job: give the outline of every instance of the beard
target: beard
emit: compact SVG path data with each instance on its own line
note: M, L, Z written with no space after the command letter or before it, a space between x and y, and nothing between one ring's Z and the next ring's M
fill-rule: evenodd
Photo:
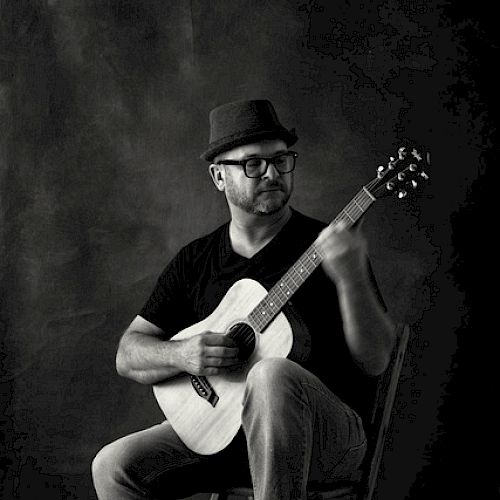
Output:
M258 215L270 215L279 212L288 202L292 192L293 180L289 185L282 182L261 182L252 193L247 193L236 184L231 177L226 177L226 195L229 202L248 213Z

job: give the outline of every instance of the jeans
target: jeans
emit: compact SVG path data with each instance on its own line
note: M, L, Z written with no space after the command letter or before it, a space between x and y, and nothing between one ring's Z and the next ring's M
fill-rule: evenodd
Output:
M366 439L360 417L325 386L319 379L296 363L283 358L267 358L256 363L249 372L242 410L242 429L229 446L215 455L201 456L188 449L179 439L168 422L163 423L121 438L104 447L95 457L92 464L93 481L99 500L172 499L184 498L196 493L214 491L219 487L253 485L255 500L281 500L306 499L307 488L349 478L360 467L366 451Z

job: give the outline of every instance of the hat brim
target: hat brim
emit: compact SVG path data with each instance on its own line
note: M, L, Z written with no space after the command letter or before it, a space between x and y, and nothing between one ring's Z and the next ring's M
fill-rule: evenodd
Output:
M295 133L295 129L288 130L284 128L280 130L275 128L272 130L262 130L239 133L229 137L224 138L211 144L207 150L199 157L202 159L211 162L216 156L224 152L239 146L267 139L280 139L284 141L288 147L296 143L298 139Z

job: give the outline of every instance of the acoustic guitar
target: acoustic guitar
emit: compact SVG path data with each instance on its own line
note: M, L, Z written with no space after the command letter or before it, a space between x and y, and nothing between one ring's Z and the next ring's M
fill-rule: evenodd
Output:
M315 240L286 273L269 291L253 279L241 279L230 288L214 311L202 321L192 325L173 336L173 340L185 339L208 330L225 333L234 340L240 348L240 355L246 360L241 367L223 374L212 376L199 376L184 374L166 380L153 386L153 391L158 404L175 431L188 448L199 454L210 455L224 449L232 440L241 426L242 401L248 372L260 360L272 357L286 358L292 350L293 336L291 323L282 310L292 296L323 260ZM429 175L422 169L431 162L428 152L424 157L414 148L400 147L396 157L391 157L387 165L378 167L377 176L360 190L332 222L332 225L342 221L349 227L353 226L376 200L391 193L403 198L423 180L427 180Z

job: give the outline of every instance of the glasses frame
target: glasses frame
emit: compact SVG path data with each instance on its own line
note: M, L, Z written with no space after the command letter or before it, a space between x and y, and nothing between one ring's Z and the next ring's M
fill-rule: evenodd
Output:
M258 178L263 176L266 174L270 164L272 163L276 169L280 174L290 173L295 169L296 165L296 160L298 156L298 153L294 151L287 151L275 155L271 157L264 157L254 156L240 160L235 160L227 159L221 160L216 164L221 165L238 165L242 166L246 177L251 178ZM265 169L261 174L256 176L252 176L248 175L247 170L247 162L251 160L263 160L266 162ZM274 162L278 158L285 155L293 157L293 164L291 170L284 172L280 171Z

